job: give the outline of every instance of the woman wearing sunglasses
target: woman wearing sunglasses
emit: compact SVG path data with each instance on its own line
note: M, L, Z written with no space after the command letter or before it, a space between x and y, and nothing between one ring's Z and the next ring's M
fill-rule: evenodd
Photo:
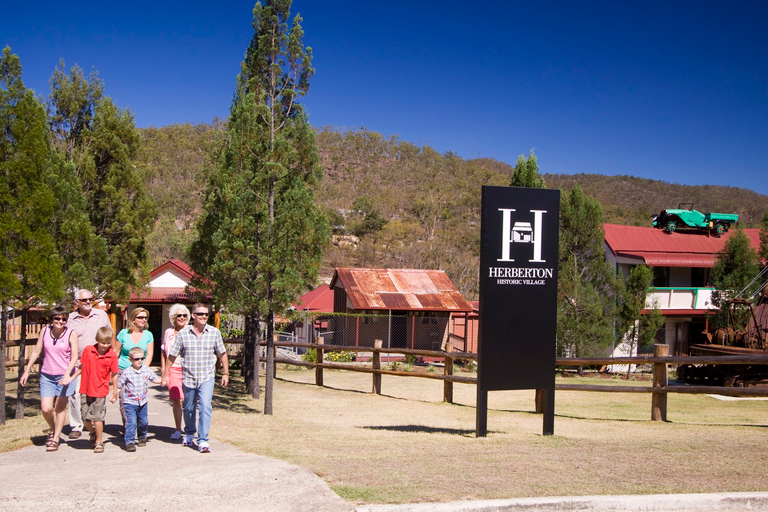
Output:
M169 394L170 400L171 398L176 430L171 436L171 440L177 440L182 438L182 402L183 398L182 383L182 371L181 364L184 357L180 356L170 366L168 374L169 378L168 386ZM168 355L178 332L189 324L190 314L188 308L181 304L174 304L169 309L169 316L172 326L165 331L161 348L162 375L166 373L166 366L169 366Z
M132 365L129 355L130 350L135 347L141 348L145 355L143 366L150 366L153 356L154 339L152 333L147 329L148 323L149 313L147 309L141 307L137 307L129 314L128 328L122 329L117 335L114 349L118 356L118 364L120 372ZM124 390L120 388L120 409L124 426L126 419L124 405Z
M51 324L42 331L32 352L24 372L19 382L20 386L25 386L31 369L42 351L44 357L40 370L40 383L41 411L51 430L46 440L46 451L54 451L58 450L61 434L66 417L66 413L68 405L68 397L76 392L76 381L71 377L78 359L78 334L73 330L66 327L69 311L65 308L60 306L51 309Z

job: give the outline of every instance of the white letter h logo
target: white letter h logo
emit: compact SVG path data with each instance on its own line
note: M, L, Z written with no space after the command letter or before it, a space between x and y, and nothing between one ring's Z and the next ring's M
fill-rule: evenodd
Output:
M515 261L511 256L511 245L514 243L531 243L533 246L533 258L528 262L545 262L541 256L541 227L543 214L547 211L541 210L530 210L534 215L534 222L532 228L532 233L528 233L531 231L530 223L523 223L517 222L513 229L512 222L512 212L517 211L514 209L499 208L503 215L502 222L502 257L496 261L511 262ZM527 233L522 234L523 230Z

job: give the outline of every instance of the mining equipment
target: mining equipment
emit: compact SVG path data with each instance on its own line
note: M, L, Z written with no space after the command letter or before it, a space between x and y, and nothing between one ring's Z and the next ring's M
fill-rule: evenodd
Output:
M705 331L707 343L689 345L689 356L743 356L768 354L768 282L764 282L755 295L757 299L753 300L739 297L727 300L729 308L729 327L716 329L713 333ZM678 379L690 383L743 387L759 385L768 385L768 364L721 365L715 364L699 365L685 364L679 366L677 370ZM737 321L739 311L746 311L748 318L746 325L738 326ZM768 266L752 282L768 277Z

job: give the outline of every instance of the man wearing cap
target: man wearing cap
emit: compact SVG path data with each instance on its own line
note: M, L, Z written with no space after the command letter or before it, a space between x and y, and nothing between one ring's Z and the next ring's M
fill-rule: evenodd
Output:
M75 301L78 309L69 315L67 322L67 327L73 329L78 335L79 354L81 357L85 346L96 344L95 335L100 327L113 327L106 312L97 308L93 308L93 295L89 290L81 289L75 293ZM78 375L75 393L69 397L69 420L70 428L69 439L76 439L81 436L83 427L81 412L80 378Z

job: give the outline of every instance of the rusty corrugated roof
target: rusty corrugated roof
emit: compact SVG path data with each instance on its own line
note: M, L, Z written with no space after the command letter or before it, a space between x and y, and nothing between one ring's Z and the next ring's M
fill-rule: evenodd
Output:
M448 311L472 311L472 307L463 297L444 271L440 270L405 269L337 268L330 287L334 287L340 284L345 290L353 308L357 310L374 309Z
M718 253L722 251L728 238L733 235L735 229L720 237L709 236L702 232L680 232L668 233L658 228L608 224L604 224L605 236L605 242L615 255L639 259L646 264L652 266L687 267L712 267ZM752 228L743 230L750 239L752 246L759 251L759 229Z

